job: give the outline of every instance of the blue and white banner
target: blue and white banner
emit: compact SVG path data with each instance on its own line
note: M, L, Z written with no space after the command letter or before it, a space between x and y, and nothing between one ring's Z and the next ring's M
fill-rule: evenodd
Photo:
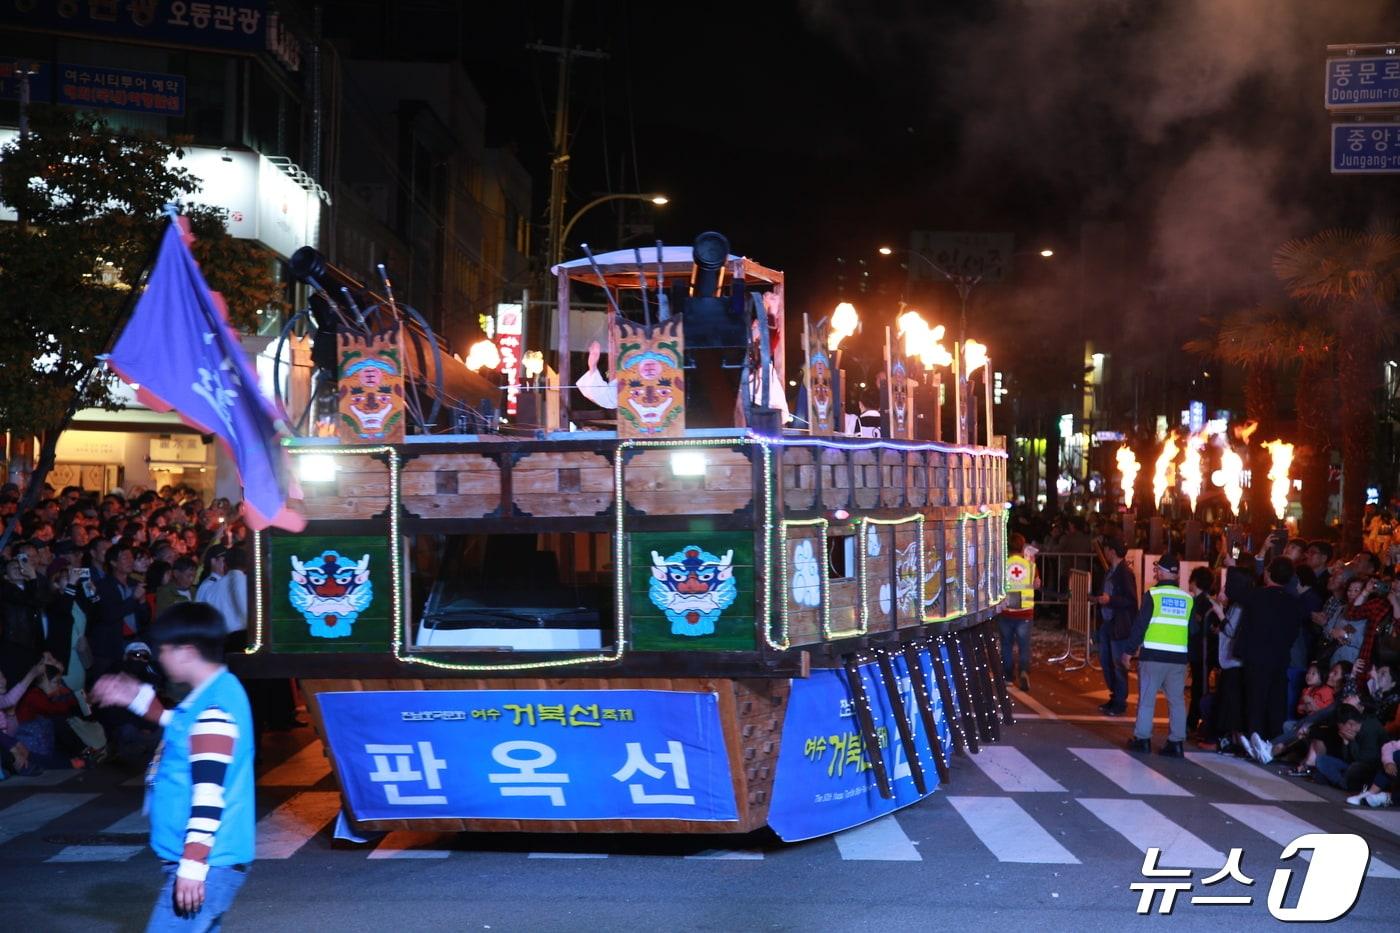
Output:
M768 818L769 825L784 841L796 841L833 833L871 820L920 800L895 717L906 715L929 793L939 784L934 755L916 703L915 691L903 656L891 659L903 710L893 708L877 664L859 667L862 684L871 706L880 755L891 781L894 799L881 798L871 763L871 750L865 746L845 670L815 670L809 678L793 681ZM928 650L918 654L945 757L951 755L952 745ZM942 660L949 682L953 683L945 653Z
M318 695L326 735L349 808L357 820L441 818L543 820L666 819L729 821L738 819L732 780L716 695L644 690L556 691L501 690L497 691L398 691L323 693Z

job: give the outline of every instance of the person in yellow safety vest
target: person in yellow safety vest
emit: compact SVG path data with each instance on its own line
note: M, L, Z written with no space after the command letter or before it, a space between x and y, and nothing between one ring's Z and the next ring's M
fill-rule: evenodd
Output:
M1192 604L1192 597L1177 584L1180 563L1174 554L1166 553L1157 560L1154 570L1156 584L1148 590L1129 636L1122 659L1125 667L1134 652L1140 652L1138 709L1133 739L1128 742L1129 751L1149 752L1157 693L1166 692L1169 720L1167 740L1158 752L1164 756L1183 757L1186 728L1185 676L1188 658L1188 633Z
M1019 685L1021 690L1030 691L1028 672L1031 665L1031 630L1034 612L1034 593L1040 582L1033 559L1026 554L1026 540L1020 533L1013 533L1009 542L1009 553L1006 564L1006 601L996 617L1000 637L1003 678L1006 682L1013 683L1013 642L1019 646L1020 668Z

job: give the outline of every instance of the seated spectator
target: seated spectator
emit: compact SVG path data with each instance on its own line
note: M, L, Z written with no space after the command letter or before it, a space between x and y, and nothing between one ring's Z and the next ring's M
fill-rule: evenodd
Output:
M45 655L36 663L13 685L9 684L4 674L0 671L0 766L10 773L28 776L42 773L43 768L39 761L32 756L31 751L20 736L20 725L17 714L18 703L33 683L44 671L45 665L54 661L50 656Z
M69 724L69 719L82 716L77 698L61 679L62 672L57 666L46 665L17 704L16 714L19 724L18 737L29 749L31 758L45 769L82 768L99 752L97 748L88 746Z
M1376 744L1374 748L1363 746L1363 717L1361 711L1349 704L1343 704L1338 711L1334 722L1325 724L1314 731L1304 765L1315 779L1354 793L1369 784L1379 763L1380 745Z
M1313 662L1308 666L1305 676L1305 686L1296 708L1299 719L1329 707L1333 704L1335 697L1335 689L1323 680L1317 662Z
M1394 806L1393 789L1397 782L1397 775L1400 770L1400 740L1393 740L1383 745L1381 751L1381 769L1375 776L1369 786L1359 793L1347 798L1346 803L1355 806L1363 805L1374 808Z

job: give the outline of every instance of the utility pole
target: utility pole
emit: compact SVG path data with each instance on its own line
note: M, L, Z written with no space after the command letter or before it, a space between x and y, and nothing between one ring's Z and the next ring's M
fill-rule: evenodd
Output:
M562 260L562 232L564 224L567 193L566 186L570 157L568 123L570 96L569 92L572 64L575 58L606 60L606 53L570 47L572 0L565 0L563 8L560 46L552 46L535 43L527 45L527 49L556 55L558 60L557 90L551 159L551 182L548 214L547 265L551 266Z

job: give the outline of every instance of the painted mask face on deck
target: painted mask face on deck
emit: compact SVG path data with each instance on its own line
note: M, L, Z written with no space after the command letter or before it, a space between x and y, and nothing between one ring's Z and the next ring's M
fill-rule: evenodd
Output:
M891 386L890 393L893 423L896 437L906 437L908 410L908 381L905 363L902 359L895 361L891 367Z
M617 370L619 427L625 420L629 436L660 436L670 434L679 420L682 425L685 402L682 353L668 323L653 329L649 336L640 328L629 328L619 333Z
M733 575L733 551L729 551L721 558L697 545L690 545L664 559L659 552L652 551L653 563L649 597L654 606L662 610L672 625L672 634L692 637L714 634L716 622L737 597L737 585Z
M831 420L832 393L830 363L825 350L811 355L811 371L809 377L809 387L815 412L815 420L824 425Z

